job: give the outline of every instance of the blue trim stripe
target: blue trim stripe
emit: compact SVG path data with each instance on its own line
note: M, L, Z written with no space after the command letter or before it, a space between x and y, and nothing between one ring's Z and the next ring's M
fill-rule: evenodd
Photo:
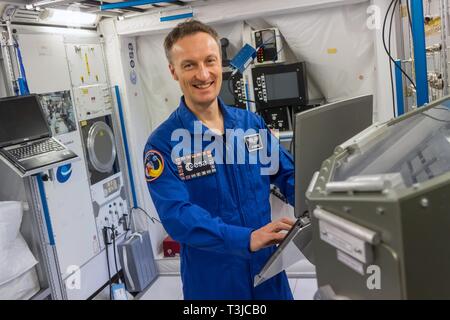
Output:
M137 200L134 180L133 171L132 171L130 155L128 146L126 129L124 120L123 111L120 95L119 88L116 84L115 88L115 91L118 107L120 122L122 129L122 137L124 142L125 154L127 161L127 166L129 174L133 201L133 207L137 207Z
M26 77L25 69L23 63L23 61L20 48L18 43L16 41L15 44L17 50L17 54L19 62L20 71L21 75L17 80L20 92L20 95L29 95L29 90Z
M191 12L189 13L187 13L175 15L170 16L160 17L160 22L164 22L176 20L181 19L189 18L193 17L193 13Z
M417 95L417 106L419 107L429 102L428 90L427 69L427 65L425 47L424 15L423 14L423 1L411 1L412 29L412 33L414 52L415 68Z
M403 89L403 81L402 77L403 77L401 70L401 60L395 60L395 70L396 90L397 111L397 116L404 114L404 108Z
M100 6L101 11L102 10L117 9L130 7L144 5L150 4L165 3L175 2L177 0L163 0L165 1L157 0L136 0L134 1L127 1L115 3L105 4Z
M40 196L41 199L45 222L46 223L49 240L50 245L54 246L55 242L53 234L53 230L50 217L49 212L47 201L45 195L45 190L43 182L42 177L41 175L36 175L37 182Z

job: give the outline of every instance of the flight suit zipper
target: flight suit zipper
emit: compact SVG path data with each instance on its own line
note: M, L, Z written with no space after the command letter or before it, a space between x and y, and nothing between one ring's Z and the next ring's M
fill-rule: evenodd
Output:
M241 208L242 203L239 195L239 192L236 191L237 186L237 182L235 174L234 169L233 167L229 167L227 163L226 165L230 169L232 176L233 182L231 188L232 186L234 196L235 196L238 202L238 209L240 217L241 223L244 226L246 226L246 222L243 214ZM229 145L225 142L224 141L226 150L225 160L224 158L226 164L226 162L226 155L228 154L229 150Z
M241 199L239 193L236 189L237 189L237 181L235 173L234 167L231 167L231 173L233 181L231 186L233 190L233 194L235 195L238 202L238 209L242 226L248 227L243 213L241 208L242 206ZM252 298L254 298L253 283L252 284L253 274L253 265L252 258L251 256L248 262L248 272L250 276L249 278L250 280L250 287L252 288L251 292ZM224 141L226 150L226 154L227 153L229 152L229 148L228 144ZM249 239L249 245L251 240L252 239ZM225 164L226 162L226 157L225 159ZM247 249L250 251L250 248Z

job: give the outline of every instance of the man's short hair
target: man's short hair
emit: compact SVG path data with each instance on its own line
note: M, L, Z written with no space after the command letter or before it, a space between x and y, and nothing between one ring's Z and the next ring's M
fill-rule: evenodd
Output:
M170 64L171 60L170 52L174 44L179 40L187 36L195 34L199 32L203 32L208 34L213 37L216 41L219 47L219 52L221 49L220 41L218 33L214 29L207 25L197 20L189 20L178 24L166 37L164 41L164 45L165 53Z

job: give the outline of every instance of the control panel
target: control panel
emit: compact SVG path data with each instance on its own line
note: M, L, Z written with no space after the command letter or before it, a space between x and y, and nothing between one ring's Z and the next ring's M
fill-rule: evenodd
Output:
M107 235L107 242L111 241L113 232L116 238L126 232L129 224L129 207L126 198L122 175L121 173L117 173L104 181L103 183L99 183L91 187L91 193L93 201L94 213L96 221L98 236L100 240L100 247L104 249L104 236Z
M247 98L246 87L244 79L241 74L236 74L231 79L231 72L223 72L223 76L222 87L219 95L222 99L227 105L234 106L243 109L247 109L247 105L246 102Z
M269 29L257 30L252 32L252 41L254 46L257 50L255 62L255 65L259 65L276 63L280 63L285 61L284 51L282 46L282 42L281 35L278 28L267 28Z
M290 108L286 107L279 107L277 108L273 108L261 110L260 113L264 120L267 126L271 129L275 129L281 131L287 131L292 130Z
M86 120L111 113L112 107L112 97L110 88L105 84L97 85L82 86L74 89L75 104L77 111L79 121Z

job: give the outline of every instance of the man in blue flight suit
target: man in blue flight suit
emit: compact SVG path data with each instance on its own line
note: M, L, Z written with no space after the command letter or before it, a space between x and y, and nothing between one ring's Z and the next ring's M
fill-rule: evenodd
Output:
M168 34L164 44L171 74L179 84L183 93L179 107L149 137L144 153L145 174L150 193L163 225L170 236L181 244L181 274L185 299L294 299L284 271L256 287L253 286L253 280L275 250L274 244L280 243L294 223L292 219L284 218L271 222L271 210L269 200L271 182L279 187L290 203L294 204L294 171L293 160L267 128L262 118L253 113L225 105L218 97L222 83L222 70L219 40L216 31L200 22L193 20L179 24ZM262 150L275 162L275 168L262 160ZM181 143L183 150L178 153L173 151L180 148L180 136L187 138ZM194 141L197 137L202 137L199 144ZM193 140L194 148L188 140ZM232 134L238 132L245 134Z

